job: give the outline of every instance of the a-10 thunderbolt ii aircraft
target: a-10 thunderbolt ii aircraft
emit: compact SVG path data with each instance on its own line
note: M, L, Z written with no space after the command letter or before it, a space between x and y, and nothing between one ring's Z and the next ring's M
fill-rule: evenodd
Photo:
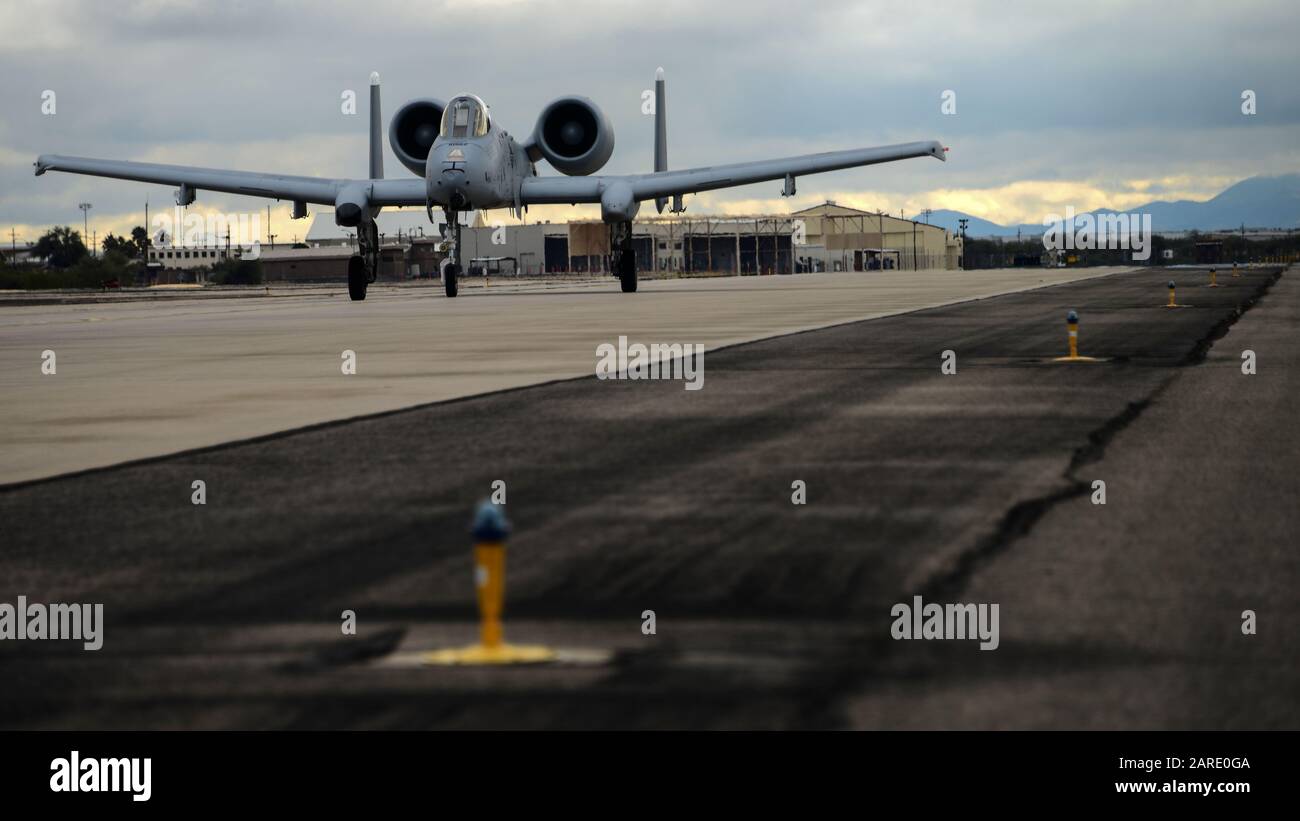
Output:
M529 205L599 203L603 221L608 225L611 265L625 293L637 291L636 260L632 242L632 223L642 201L654 200L660 214L671 199L674 214L683 211L682 195L772 180L784 180L783 196L794 195L797 176L924 156L945 160L945 148L935 140L673 171L667 168L665 93L662 67L656 77L654 172L628 175L595 175L612 156L615 135L607 118L593 102L582 96L564 96L544 106L531 135L521 143L499 126L480 97L464 93L447 103L434 99L416 99L401 106L389 125L389 142L398 160L421 180L383 178L379 77L370 75L369 176L362 179L307 177L41 154L34 165L38 176L50 170L179 186L175 200L182 206L194 203L198 189L292 201L294 219L307 217L307 203L333 205L337 225L357 229L359 253L349 260L348 283L351 299L364 300L368 284L376 280L379 261L379 236L375 218L384 206L425 206L432 222L434 207L444 210L448 260L442 269L446 296L455 297L461 268L460 214L473 209L509 209L518 217ZM535 163L543 158L566 177L538 177Z

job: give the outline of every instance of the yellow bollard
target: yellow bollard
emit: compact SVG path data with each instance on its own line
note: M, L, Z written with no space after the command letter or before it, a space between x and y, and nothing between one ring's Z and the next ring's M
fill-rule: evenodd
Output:
M1217 283L1217 272L1216 268L1210 268L1210 283L1205 287L1214 288L1220 287Z
M1051 361L1058 362L1100 362L1105 360L1092 357L1078 355L1078 314L1072 309L1067 315L1068 346L1069 354L1064 357L1058 357Z
M484 501L478 509L471 529L475 540L474 554L475 570L474 575L480 619L480 643L471 646L433 651L423 655L423 663L439 665L503 665L548 662L556 658L556 652L549 647L509 645L505 643L502 620L505 595L505 542L511 528L499 506Z
M1235 278L1242 276L1238 269L1238 265L1235 261L1232 266L1232 270L1231 277Z
M1186 305L1178 304L1175 298L1175 282L1171 279L1168 284L1168 301L1164 308L1178 308L1191 307Z
M475 545L475 578L480 615L480 643L485 648L499 648L503 643L503 631L501 620L504 602L505 547L502 542L484 542Z

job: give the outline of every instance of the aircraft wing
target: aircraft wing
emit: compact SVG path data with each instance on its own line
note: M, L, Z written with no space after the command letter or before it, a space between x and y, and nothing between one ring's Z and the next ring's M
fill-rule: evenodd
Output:
M619 182L629 185L633 199L640 201L780 179L923 156L946 160L943 146L935 140L832 152L777 159L635 175L611 176L529 177L522 182L520 204L599 203L606 187ZM35 165L37 176L51 170L268 198L334 206L342 189L360 186L372 206L425 206L426 187L423 179L376 179L321 178L41 154Z
M40 155L35 164L35 175L41 175L50 170L152 183L172 185L251 196L329 205L334 205L341 190L351 186L360 186L365 190L370 206L425 205L425 184L422 179L360 180L341 178L322 178L224 170L208 168L52 155Z
M923 156L946 160L944 147L936 140L840 151L785 158L637 175L570 177L532 177L524 181L521 193L522 204L558 204L588 202L599 202L606 187L617 182L629 183L635 200L639 201L724 188L805 175Z

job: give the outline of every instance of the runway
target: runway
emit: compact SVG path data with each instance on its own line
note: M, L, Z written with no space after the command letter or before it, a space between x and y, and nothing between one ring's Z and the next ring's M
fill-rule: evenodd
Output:
M28 728L888 727L1299 728L1295 587L1300 577L1294 549L1300 432L1281 424L1299 397L1300 280L1261 268L1205 289L1203 272L1179 270L1181 310L1164 310L1166 270L1106 274L1016 293L1010 283L926 282L921 294L871 303L870 319L713 350L727 341L864 317L865 285L797 290L738 305L730 285L664 283L633 321L607 318L619 294L566 294L566 313L548 312L544 297L524 293L453 301L379 299L363 308L386 321L347 325L341 305L291 306L275 338L289 340L334 310L370 360L430 353L400 331L490 321L494 302L542 302L537 322L454 343L482 358L462 363L455 377L461 393L545 379L590 372L595 341L617 335L708 344L706 388L690 393L678 382L569 379L0 490L6 545L0 563L7 599L105 603L105 647L91 654L58 642L0 644L7 696L0 704L0 726ZM386 663L396 654L470 642L475 630L467 522L496 479L509 485L508 639L613 652L612 662L506 670L413 668ZM901 642L890 639L890 607L916 593L938 601L1000 602L1001 647L988 653L966 642ZM389 363L387 401L408 402L446 371L401 378ZM1079 311L1081 351L1107 363L1051 364L1065 349L1065 313ZM535 349L517 373L475 371L484 359ZM205 311L184 306L157 327L205 326ZM338 339L310 344L336 370ZM1240 612L1259 613L1259 635L1242 636ZM342 611L357 613L359 635L340 635ZM1109 483L1106 506L1090 503L1093 479ZM1242 349L1258 353L1258 374L1240 373ZM207 505L190 504L192 480L207 482ZM791 504L792 481L807 483L807 505ZM309 378L297 407L323 399ZM641 633L643 611L656 611L657 634ZM956 353L956 374L940 372L944 350ZM996 292L1002 296L887 314ZM369 410L357 388L339 400ZM217 337L195 347L216 361ZM555 349L574 347L571 371Z
M716 347L799 330L1105 274L1113 269L1021 270L967 272L897 272L649 281L633 298L621 294L611 277L582 283L512 285L497 279L485 290L473 279L456 300L445 300L439 287L376 286L365 303L350 303L344 287L278 289L259 299L237 290L224 299L207 298L207 292L165 292L145 303L135 293L85 305L0 305L0 389L5 397L0 484L29 480L259 436L318 423L594 373L596 347L622 334ZM343 351L356 353L356 374L342 375ZM54 351L56 374L42 373L42 354Z

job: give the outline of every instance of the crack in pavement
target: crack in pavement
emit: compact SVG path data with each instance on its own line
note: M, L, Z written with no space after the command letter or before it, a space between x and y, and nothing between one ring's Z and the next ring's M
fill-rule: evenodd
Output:
M1087 443L1077 448L1061 477L1067 484L1063 487L1035 497L1016 502L1005 511L996 529L956 556L947 566L934 573L913 591L902 594L906 599L918 594L925 601L956 601L980 568L1004 553L1032 532L1036 524L1052 509L1064 502L1091 493L1091 484L1077 476L1080 467L1103 460L1108 445L1119 433L1132 424L1182 375L1183 369L1203 363L1214 345L1255 305L1282 276L1281 268L1260 283L1227 315L1197 340L1175 369L1145 397L1128 403L1122 411L1088 433ZM848 724L840 704L826 704L818 715L818 725L824 727L842 727ZM865 669L847 670L836 690L841 691L836 698L843 698L850 689L862 686L866 672L878 672L875 665ZM871 642L882 655L888 655L896 643L880 639ZM1088 655L1090 662L1095 662L1095 655Z

